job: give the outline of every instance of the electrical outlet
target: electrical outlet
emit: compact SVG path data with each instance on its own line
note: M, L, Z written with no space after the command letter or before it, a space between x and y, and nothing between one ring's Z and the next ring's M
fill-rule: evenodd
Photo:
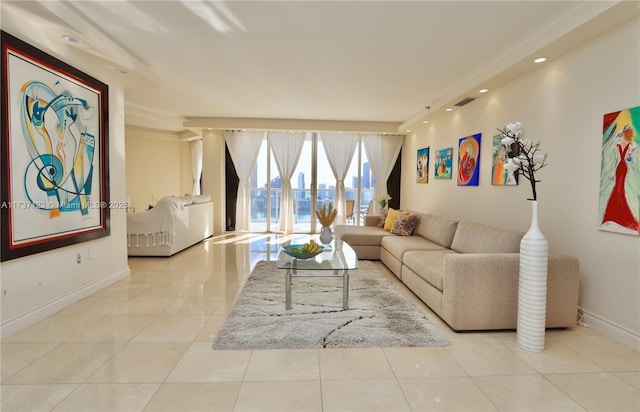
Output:
M88 250L88 260L94 260L96 256L95 248L94 247L90 247Z
M76 260L77 264L80 264L82 260L81 258L81 254L79 252L76 256Z

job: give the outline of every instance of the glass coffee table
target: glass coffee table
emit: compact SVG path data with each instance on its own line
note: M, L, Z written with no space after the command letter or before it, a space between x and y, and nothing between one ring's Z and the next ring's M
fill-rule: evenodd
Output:
M281 248L277 258L277 269L286 269L286 287L285 306L287 310L292 309L291 296L291 288L292 278L299 277L331 277L342 278L343 282L343 309L348 311L349 289L349 271L358 269L358 260L354 251L346 242L339 240L334 240L328 245L322 245L326 248L323 252L310 259L299 259L291 256L284 252Z

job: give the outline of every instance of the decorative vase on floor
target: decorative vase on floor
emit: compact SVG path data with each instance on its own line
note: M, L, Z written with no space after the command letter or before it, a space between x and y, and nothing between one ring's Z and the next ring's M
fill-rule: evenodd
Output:
M517 326L517 343L523 349L534 352L543 352L545 343L546 298L547 292L548 242L538 226L538 201L532 201L532 222L529 230L522 238L520 248L519 280Z
M321 243L326 244L330 244L333 239L332 231L330 226L324 226L326 227L322 227L321 231L320 238Z

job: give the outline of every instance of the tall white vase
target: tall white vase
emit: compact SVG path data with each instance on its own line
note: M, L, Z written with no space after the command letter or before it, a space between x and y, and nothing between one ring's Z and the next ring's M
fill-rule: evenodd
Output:
M520 248L519 281L518 298L517 331L517 343L523 349L534 352L543 352L545 343L545 329L548 262L548 242L538 226L538 201L532 201L532 218L530 230L522 237Z

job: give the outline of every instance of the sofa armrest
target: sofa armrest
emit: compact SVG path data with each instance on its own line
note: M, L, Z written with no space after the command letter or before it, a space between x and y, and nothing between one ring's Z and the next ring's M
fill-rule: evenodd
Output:
M517 309L519 266L519 253L499 253L495 254L450 254L443 257L443 296L442 309L445 320L456 330L487 329L514 329L517 323ZM577 259L569 256L556 255L550 254L548 268L546 327L570 327L575 325L577 317L579 271Z
M378 215L365 215L364 218L364 226L377 226L377 225L380 221L380 216Z
M579 299L579 294L580 272L578 259L572 256L556 254L550 254L548 265L546 327L571 327L576 325Z
M519 271L519 253L489 254L479 254L468 253L444 255L443 263L443 298L442 307L443 317L454 330L506 329L512 328L516 324L517 316L518 275Z

